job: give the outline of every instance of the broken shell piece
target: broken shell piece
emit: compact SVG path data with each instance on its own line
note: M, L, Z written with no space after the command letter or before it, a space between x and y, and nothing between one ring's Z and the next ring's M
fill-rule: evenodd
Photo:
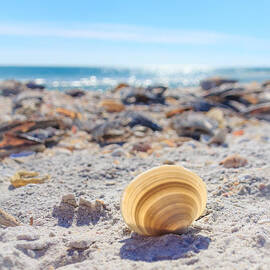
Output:
M75 198L73 194L66 194L68 195L63 195L60 203L58 206L54 206L53 213L52 212L53 217L59 218L58 219L58 224L62 226L71 226L73 221L75 210L75 209L77 205Z
M68 90L64 93L72 97L76 98L79 97L77 98L84 96L86 94L85 91L84 91L80 89L72 89Z
M95 238L91 237L92 236L79 235L75 235L74 237L73 235L69 241L68 245L70 248L79 249L86 249L92 244L95 242Z
M78 206L74 195L72 194L65 194L67 195L63 195L62 198L61 203L65 203L70 205L76 207Z
M227 168L237 168L245 166L248 163L246 159L236 154L227 157L218 164L225 166L223 167Z
M269 120L270 108L270 102L266 102L266 103L259 104L251 106L247 109L244 112L245 115L250 116L254 116L258 118L259 119L265 120Z
M214 130L218 128L218 124L215 120L205 116L205 115L201 113L197 113L191 112L189 113L184 113L184 114L174 118L172 122L172 126L176 131L179 136L190 137L194 139L199 140L201 136L201 135L205 134L206 135L213 136L214 134Z
M63 115L68 117L72 119L73 119L77 118L81 120L82 119L82 115L80 113L73 111L63 108L59 107L60 108L56 108L56 112Z
M50 179L50 176L48 175L42 176L44 177L37 178L38 175L39 177L39 173L35 172L22 171L18 171L13 177L11 177L10 181L11 185L15 187L15 188L24 186L28 184L40 184Z
M179 233L188 226L202 214L206 206L207 195L206 186L202 179L192 172L180 166L174 165L165 165L153 168L139 175L128 185L123 194L121 202L121 212L124 220L130 229L142 235L159 235L167 233Z
M228 129L222 128L224 129L219 129L217 133L212 137L208 143L208 145L216 144L219 145L224 144L226 140L227 130Z
M92 210L93 211L100 211L104 209L107 209L105 204L104 202L100 200L96 200L95 202L91 202L81 197L80 196L79 202L79 206L82 207L86 207Z
M25 150L30 151L41 152L45 150L45 146L35 139L34 141L32 138L24 138L21 136L17 134L16 134L7 133L3 135L3 139L0 142L0 158L2 158L10 155L15 153L19 153L25 151Z
M216 76L218 77L214 77L208 78L206 79L201 81L200 84L201 88L205 90L209 90L213 88L217 87L224 84L233 84L237 82L237 80L232 79L228 79L220 77Z
M122 94L122 102L125 104L138 104L136 103L150 104L157 103L164 104L165 102L164 92L166 91L167 87L161 86L155 86L153 87L142 88L128 87L127 89L123 89L120 94Z
M222 110L218 108L214 108L212 109L206 113L207 116L217 121L219 125L220 128L224 128L226 125L226 121L224 117L224 114Z
M108 112L120 112L124 110L125 108L125 106L121 103L112 99L104 99L106 100L101 101L100 106L104 108Z
M163 161L163 164L166 165L173 165L176 163L174 161L170 160L167 160Z
M124 83L119 83L113 90L112 88L112 92L115 93L120 90L124 88L128 88L130 86L128 84Z
M176 115L183 113L183 112L191 110L193 108L190 106L184 106L182 107L168 111L167 113L166 111L166 117L169 118L170 118Z
M142 152L148 152L152 148L150 144L146 142L137 142L139 143L135 143L132 148L133 151Z
M0 226L9 227L19 226L21 224L15 219L16 218L12 216L4 211L5 210L0 209Z
M128 129L122 125L120 121L114 120L112 121L107 121L94 127L91 132L93 140L94 140L100 143L113 143L124 142L130 134Z
M102 218L102 219L106 219L109 215L109 210L105 204L105 203L99 200L95 200L94 202L91 202L81 197L80 198L79 203L79 207L77 213L77 224L82 225L89 225L90 223L95 224Z
M84 206L85 207L92 208L92 203L89 201L81 197L80 196L79 202L79 206Z

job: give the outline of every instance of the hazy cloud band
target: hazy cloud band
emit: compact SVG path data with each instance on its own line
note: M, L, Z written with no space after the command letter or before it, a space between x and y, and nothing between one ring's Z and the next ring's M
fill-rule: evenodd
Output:
M18 24L0 24L0 36L13 36L36 37L48 37L76 39L102 40L128 42L150 43L159 44L177 44L203 45L220 44L232 44L235 46L242 46L247 47L255 46L261 48L269 48L270 40L256 38L247 36L227 35L229 34L215 32L198 30L185 30L144 27L140 27L127 25L107 24L101 24L62 26L61 27L50 24L44 25Z

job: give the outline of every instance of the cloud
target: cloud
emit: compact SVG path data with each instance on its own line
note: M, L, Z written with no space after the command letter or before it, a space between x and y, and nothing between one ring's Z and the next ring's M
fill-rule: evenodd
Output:
M77 25L67 25L57 26L49 23L47 24L8 24L2 23L0 26L0 36L47 37L59 38L76 39L98 40L142 43L161 44L190 45L218 45L224 46L229 45L235 48L264 49L268 49L270 45L270 39L262 39L248 36L234 35L212 31L172 29L136 26L116 24L99 24Z
M213 32L203 31L194 31L180 30L162 29L147 27L140 27L127 25L107 24L95 24L84 26L79 26L75 27L73 26L56 27L52 25L42 25L40 26L27 24L9 25L1 23L0 28L0 35L15 36L38 37L76 38L102 40L121 41L145 43L170 44L211 44L228 39L227 35Z

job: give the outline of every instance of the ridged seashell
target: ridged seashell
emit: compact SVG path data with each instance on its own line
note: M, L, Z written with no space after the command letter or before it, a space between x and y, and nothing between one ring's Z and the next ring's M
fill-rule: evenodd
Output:
M124 220L130 229L142 235L159 235L167 233L178 233L191 224L195 220L201 216L206 206L207 195L206 186L202 179L194 173L180 166L174 165L164 165L162 166L153 168L137 176L126 188L122 196L121 205L121 212Z

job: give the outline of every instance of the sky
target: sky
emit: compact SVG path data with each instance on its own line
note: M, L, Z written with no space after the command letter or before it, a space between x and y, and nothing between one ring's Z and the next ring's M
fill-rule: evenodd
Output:
M227 66L270 66L270 22L269 18L270 4L269 0L192 0L188 1L178 0L143 0L129 1L109 0L105 1L79 0L75 1L49 0L14 0L1 2L0 28L0 65L77 66L121 66L162 65L178 65Z

